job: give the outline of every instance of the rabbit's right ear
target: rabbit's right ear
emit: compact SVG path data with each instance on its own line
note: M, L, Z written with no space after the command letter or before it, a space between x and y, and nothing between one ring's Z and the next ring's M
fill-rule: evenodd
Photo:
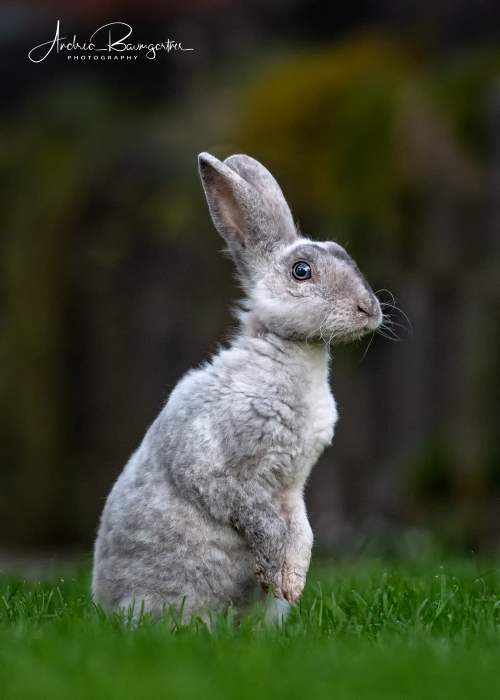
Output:
M291 213L278 185L271 175L261 164L247 156L233 156L223 163L208 153L201 153L199 157L199 165L202 182L214 225L226 241L240 274L244 278L251 279L253 268L272 251L277 244L294 242L296 234ZM253 165L253 171L262 176L254 182L249 177L245 180L245 165ZM280 207L272 206L273 201L278 201L281 196ZM262 190L261 184L267 185L267 194ZM270 187L273 182L276 188Z

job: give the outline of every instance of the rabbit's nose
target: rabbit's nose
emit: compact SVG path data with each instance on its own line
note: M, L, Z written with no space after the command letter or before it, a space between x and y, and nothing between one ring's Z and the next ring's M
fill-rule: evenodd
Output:
M359 311L367 315L371 315L372 311L371 311L366 307L368 306L366 303L362 302L363 303L358 303L358 308L357 306L358 311Z
M358 298L357 303L357 312L363 314L367 319L368 325L376 327L381 322L381 312L378 300L374 297L363 296L362 298Z
M373 299L367 298L358 299L357 306L357 311L367 315L368 316L372 316L376 314L378 310L378 306L377 302Z

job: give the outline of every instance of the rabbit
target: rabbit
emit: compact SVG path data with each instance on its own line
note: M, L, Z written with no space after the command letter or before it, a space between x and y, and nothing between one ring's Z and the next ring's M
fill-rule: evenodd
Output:
M240 331L204 365L189 372L180 380L113 487L105 504L95 545L92 591L106 609L126 608L134 605L159 616L172 605L186 616L233 607L235 613L243 613L269 593L281 602L281 611L297 602L303 590L310 561L313 538L303 498L304 485L320 454L332 439L338 412L329 386L330 344L355 339L377 328L382 319L380 304L350 255L336 242L315 242L300 235L278 183L266 168L248 155L233 155L222 162L206 152L199 155L200 175L213 223L226 242L246 298L239 313Z

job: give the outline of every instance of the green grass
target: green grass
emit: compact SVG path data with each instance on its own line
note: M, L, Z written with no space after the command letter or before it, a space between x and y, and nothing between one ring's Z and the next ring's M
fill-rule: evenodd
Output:
M473 561L438 561L426 564L367 562L358 564L318 565L310 572L308 585L300 604L280 630L262 624L262 611L255 610L236 626L230 617L217 616L211 633L196 619L184 626L172 619L154 623L146 617L136 626L125 615L103 616L90 600L88 568L59 574L65 580L25 581L14 577L0 576L0 697L4 700L32 698L112 700L126 698L237 698L301 698L374 698L411 700L415 698L494 698L500 694L500 571L494 563L479 570Z

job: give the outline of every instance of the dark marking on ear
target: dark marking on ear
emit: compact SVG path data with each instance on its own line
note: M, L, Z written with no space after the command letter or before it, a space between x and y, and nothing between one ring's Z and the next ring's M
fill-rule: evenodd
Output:
M311 242L312 243L308 243L304 244L304 247L311 247L316 249L320 251L321 252L325 252L324 248L321 246L315 243Z
M317 251L324 254L326 252L324 248L317 244L313 242L304 242L297 246L291 251L290 255L298 259L298 258L302 257L307 258L312 253Z
M330 254L339 259L352 264L354 262L347 252L339 244L332 242L327 242L327 250Z

